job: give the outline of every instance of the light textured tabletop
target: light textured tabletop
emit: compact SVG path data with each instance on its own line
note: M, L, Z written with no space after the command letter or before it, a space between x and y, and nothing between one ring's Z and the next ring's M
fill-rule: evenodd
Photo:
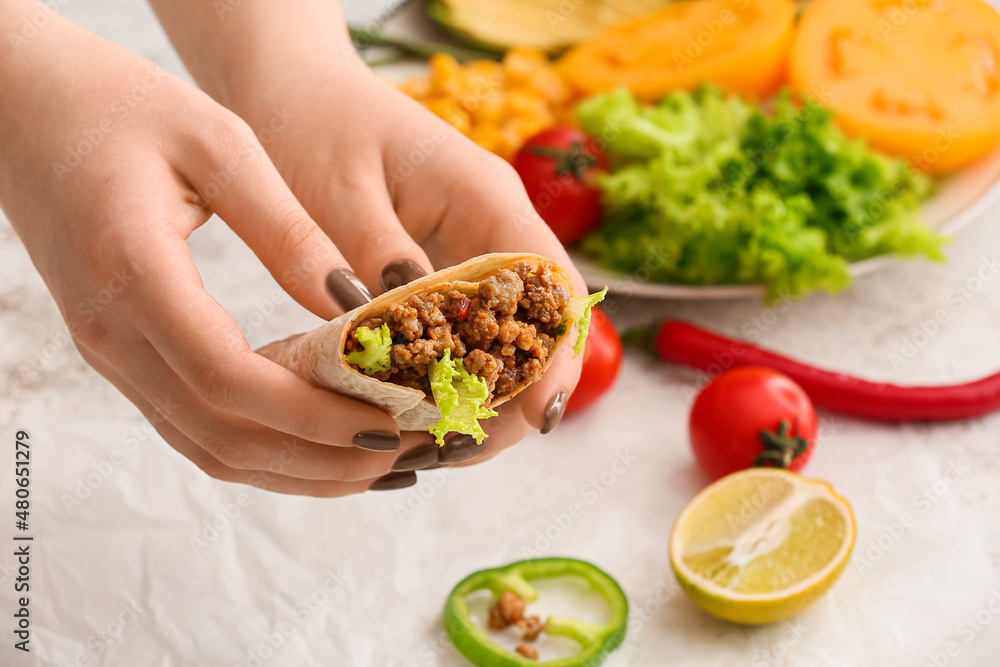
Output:
M37 527L32 576L33 652L27 656L11 649L12 519L3 521L0 555L0 664L16 666L323 666L455 667L464 664L442 636L440 607L453 584L470 571L541 553L577 556L596 562L618 578L632 601L634 624L613 665L994 666L1000 658L1000 416L944 425L881 425L822 413L821 446L805 472L828 480L854 504L860 529L855 554L840 582L816 606L787 623L754 629L732 626L701 614L678 590L669 568L665 541L674 516L707 481L694 465L686 439L686 418L698 376L630 351L615 390L587 413L568 419L550 436L533 436L492 462L465 470L422 473L417 487L332 501L277 496L209 479L162 441L132 406L81 360L23 247L4 220L0 225L0 416L4 445L0 502L7 518L13 489L13 433L29 429L33 444L33 524ZM758 339L762 344L824 366L902 383L942 383L972 379L1000 369L1000 208L994 207L954 239L947 264L898 263L862 279L847 294L811 296L777 314L758 302L662 303L624 298L608 303L621 328L675 316ZM253 346L314 326L317 320L286 298L274 299L275 282L224 224L215 219L195 233L190 244L209 290L245 328ZM146 6L135 0L70 0L61 11L83 24L180 74L184 70ZM355 2L349 10L355 21L376 15L376 4ZM905 512L916 518L907 529L896 524ZM930 324L943 309L947 323Z

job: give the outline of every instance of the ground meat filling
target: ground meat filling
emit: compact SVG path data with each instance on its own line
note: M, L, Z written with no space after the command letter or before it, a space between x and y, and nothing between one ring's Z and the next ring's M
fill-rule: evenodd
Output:
M539 378L557 337L563 330L560 312L567 303L569 295L552 274L550 266L544 265L536 269L522 261L510 269L503 269L480 281L476 294L465 294L457 290L410 296L406 303L390 305L381 316L369 318L358 325L374 329L387 324L392 335L391 368L375 375L376 379L423 390L429 394L428 365L449 350L453 358L463 358L466 370L485 380L490 390L489 401L503 397L523 382L533 382ZM348 338L345 354L363 348L351 334Z

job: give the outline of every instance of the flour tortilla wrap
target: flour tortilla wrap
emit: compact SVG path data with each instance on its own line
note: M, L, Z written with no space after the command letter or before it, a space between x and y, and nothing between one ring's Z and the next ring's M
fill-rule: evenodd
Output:
M571 297L576 296L572 279L562 267L542 256L531 254L498 253L480 256L421 278L383 294L366 304L334 319L309 332L272 343L258 350L259 354L291 370L311 383L358 399L386 410L397 422L401 430L425 430L437 423L441 416L433 400L420 390L378 380L354 368L347 362L344 351L348 336L358 324L371 317L380 315L388 306L405 302L412 295L457 289L465 294L475 294L479 281L503 269L511 269L521 261L535 268L543 264L549 265L552 275ZM496 407L517 395L531 383L523 381L507 394L492 400L486 407ZM546 371L572 329L566 326L566 332L557 337L554 347L542 365Z

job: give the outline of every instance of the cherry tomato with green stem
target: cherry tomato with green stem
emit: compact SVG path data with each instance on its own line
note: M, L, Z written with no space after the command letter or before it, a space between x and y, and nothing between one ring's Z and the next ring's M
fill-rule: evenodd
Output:
M543 131L527 140L515 156L513 163L536 210L563 244L568 246L578 241L598 225L603 215L600 190L593 186L591 181L594 174L607 168L603 152L596 150L595 143L588 136L576 129L558 126Z
M817 432L817 418L811 401L802 388L787 376L764 367L740 367L723 373L706 385L695 401L690 414L689 435L695 457L702 468L713 480L753 466L776 466L799 472L806 463L814 449Z

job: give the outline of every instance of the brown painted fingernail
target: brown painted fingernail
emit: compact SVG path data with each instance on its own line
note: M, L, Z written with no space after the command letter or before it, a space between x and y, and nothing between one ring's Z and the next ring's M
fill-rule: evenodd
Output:
M450 464L465 461L472 458L481 452L486 446L477 444L475 440L471 435L463 434L458 434L446 440L444 445L439 452L439 462L443 464Z
M371 295L369 291L355 274L345 267L336 267L327 274L325 283L328 291L344 310L352 310L371 301Z
M543 426L541 430L541 434L548 434L559 424L565 412L568 400L568 393L565 391L560 391L550 400L543 414Z
M399 450L401 446L401 439L399 435L391 432L375 431L364 431L356 434L352 440L354 446L365 450L377 452L386 452Z
M368 488L369 491L373 491L392 490L404 488L414 485L417 481L417 476L415 472L410 471L408 472L396 472L385 475L376 479Z
M392 467L392 471L397 472L421 470L430 467L438 462L440 447L434 442L421 445L416 447L399 455L394 463Z
M391 262L385 266L380 277L381 286L387 291L406 284L426 275L426 273L423 268L411 260L404 258Z

